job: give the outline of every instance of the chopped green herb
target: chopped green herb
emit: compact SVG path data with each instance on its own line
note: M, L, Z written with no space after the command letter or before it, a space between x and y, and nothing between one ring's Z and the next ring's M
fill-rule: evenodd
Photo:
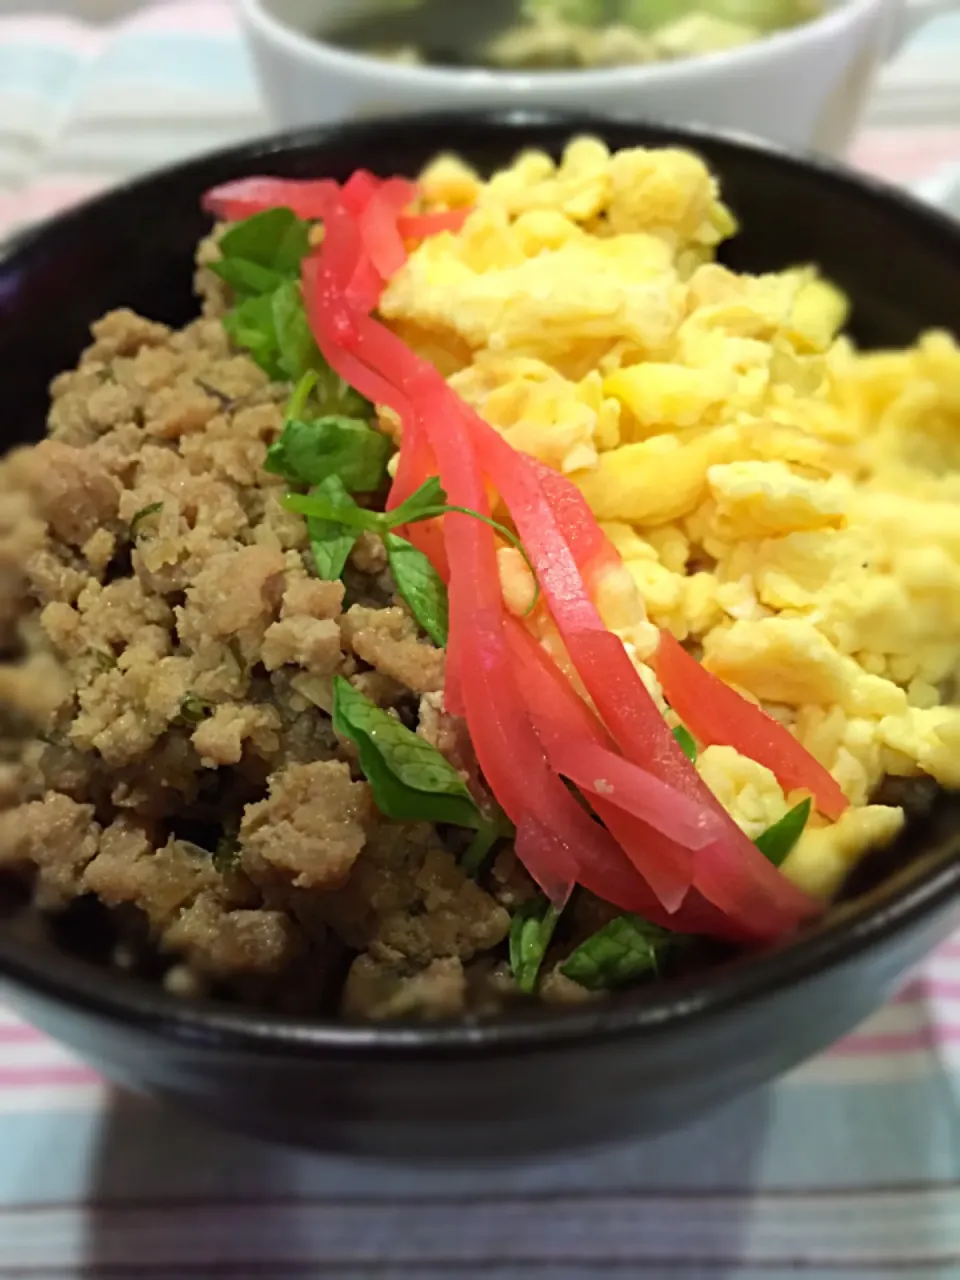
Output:
M243 654L242 648L238 639L235 636L228 641L227 647L233 658L241 674L245 674L247 670L247 664Z
M812 807L811 799L807 798L790 810L777 822L760 835L754 842L764 855L777 867L781 865L798 841L807 823Z
M248 297L223 316L223 326L235 345L247 350L255 362L274 380L282 381L288 376L281 362L281 355L273 311L273 294Z
M446 494L438 477L431 476L401 504L388 513L391 528L395 528L427 518L424 513L434 514L443 514L446 509Z
M500 839L512 838L515 834L515 828L506 815L498 809L477 832L461 859L461 866L465 873L473 878L477 877L483 868L489 854Z
M235 224L219 239L218 247L222 258L210 264L211 269L235 289L255 293L270 292L280 281L298 276L301 262L309 247L309 225L287 208L280 207L256 214ZM241 264L240 285L236 283L237 264ZM250 268L258 268L272 279L253 271L246 275ZM251 281L250 285L243 283L245 277Z
M285 417L309 420L314 417L337 415L369 421L373 414L373 406L318 358L313 367L307 369L294 389Z
M255 296L271 293L284 283L285 277L274 269L240 257L222 259L211 264L212 270L230 286L239 298Z
M695 740L688 730L683 725L679 725L673 730L673 734L681 749L691 762L696 762L698 752Z
M111 652L99 649L91 649L87 651L89 655L93 659L98 669L103 672L112 671L117 665L117 657Z
M321 413L369 413L371 408L332 372L318 350L306 317L299 282L285 279L273 291L246 296L223 317L222 324L235 344L247 350L258 365L276 381L296 380L311 369L319 375L312 395Z
M538 976L544 957L552 939L560 914L555 907L544 899L537 899L521 905L512 917L509 939L509 956L510 966L520 991L531 995L536 989Z
M337 520L308 516L307 525L311 551L318 576L323 580L336 581L343 574L348 558L358 538L358 531ZM314 491L314 495L330 502L332 511L341 512L357 507L337 475L330 475Z
M368 530L384 535L390 530L434 516L443 514L449 509L442 505L445 495L438 479L432 476L405 501L391 511L379 512L360 508L351 500L347 511L340 511L336 502L317 491L307 495L288 494L283 502L287 509L304 515L330 520L339 520L360 530Z
M318 386L317 400L319 412L340 413L349 416L371 415L373 406L343 379L337 376L332 370L328 370Z
M409 606L417 622L435 644L442 648L447 646L449 622L447 589L427 557L409 542L389 532L384 539L389 563L398 591Z
M461 775L438 750L353 688L345 678L339 676L334 679L333 723L337 733L355 743L363 772L371 786L377 807L387 816L399 821L432 821L479 829L486 821Z
M327 416L310 421L292 418L286 422L282 435L268 450L264 469L296 483L318 485L330 475L338 476L348 492L371 492L379 488L385 478L387 461L394 449L389 438L363 421L339 416Z
M310 397L317 385L319 376L315 369L310 369L305 372L295 386L288 403L285 416L286 420L304 418Z
M355 475L370 462L369 454L360 455L357 451L369 449L369 442L355 429L383 439L369 427L342 419L326 419L330 426L328 450L321 450L318 437L309 435L315 424L289 422L282 438L269 450L267 469L299 479L318 472L325 458L340 458L341 472L331 474L309 494L286 494L284 506L307 517L311 540L321 546L321 554L314 553L320 577L339 577L359 533L367 530L383 536L397 587L420 625L438 645L445 648L448 629L446 588L425 556L391 531L402 526L451 513L467 515L491 526L520 551L536 581L533 567L518 537L497 522L467 508L446 505L444 491L438 477L430 477L410 497L391 511L379 512L359 507L346 492L344 470ZM530 607L535 606L539 593L538 584Z
M279 364L288 379L297 380L310 369L327 369L326 363L320 354L306 315L299 281L293 280L282 283L271 295L273 324L280 353Z
M212 856L213 863L216 870L225 875L235 871L239 865L241 853L238 837L239 833L239 825L235 823L225 824Z
M147 505L135 513L130 522L129 527L129 538L131 542L136 542L140 534L140 528L144 520L153 515L162 511L164 504L161 500Z
M177 719L182 723L188 725L196 725L202 722L213 710L212 703L189 692L181 701Z
M634 915L627 914L615 918L578 946L561 966L561 973L589 990L608 989L624 985L649 972L656 972L664 949L672 944L676 936Z
M283 206L256 214L233 225L219 240L220 258L209 267L235 290L236 304L223 318L224 327L236 345L248 351L257 364L274 380L296 379L311 369L318 376L309 393L319 414L370 414L371 406L331 370L319 353L305 314L299 280L301 263L309 247L309 224Z
M383 534L389 527L389 520L384 513L358 507L348 495L349 503L344 503L335 497L329 497L323 491L329 480L335 480L346 495L346 490L337 476L331 476L319 486L307 495L289 494L284 498L284 505L287 509L311 518L338 523L361 532L365 530Z
M299 280L282 278L267 289L256 291L251 288L233 309L224 316L223 323L234 342L248 350L256 362L275 380L296 380L312 369L326 378L333 388L342 385L329 368L318 349L306 316ZM328 403L335 398L328 387L324 398ZM265 276L263 284L270 284Z
M472 509L446 503L445 493L438 478L432 476L406 500L386 515L389 528L394 529L404 525L450 514L462 514L482 522L490 527L520 552L535 581L535 593L527 612L533 611L539 597L539 585L533 565L519 537L512 531L499 522Z
M341 527L338 531L334 531L329 522L315 521L308 521L308 530L312 555L318 577L327 581L336 581L342 576L351 552L356 544L357 535Z
M405 501L391 511L383 512L372 511L353 505L346 509L317 490L308 495L288 494L283 501L287 509L310 517L339 523L357 531L371 531L385 537L391 530L413 523L453 513L469 516L488 525L519 550L535 579L533 566L521 541L511 530L494 520L468 508L446 504L444 492L437 477L431 477ZM539 593L539 584L530 607L535 606Z
M475 876L496 841L513 833L513 826L498 807L489 813L478 806L460 774L438 750L355 690L342 676L334 679L333 724L338 733L355 744L364 775L369 781L378 809L393 820L444 823L476 830L477 836L464 856L464 872Z

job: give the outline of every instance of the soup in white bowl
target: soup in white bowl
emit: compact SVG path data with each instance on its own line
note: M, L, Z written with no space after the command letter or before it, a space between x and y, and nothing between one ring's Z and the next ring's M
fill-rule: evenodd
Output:
M483 6L450 4L448 0L378 0L375 6L322 33L329 42L353 51L409 65L482 66L504 71L595 69L639 65L725 51L760 39L774 31L793 27L822 13L824 0L498 0Z
M346 47L344 36L381 13L383 0L240 0L240 8L264 94L278 124L294 127L377 114L515 106L520 109L580 109L609 116L706 123L712 127L759 135L778 144L841 154L856 128L877 67L931 13L950 6L950 0L926 0L905 6L898 0L852 0L828 6L820 16L775 31L768 13L764 35L701 54L618 66L503 70L466 61L458 66L385 59ZM490 0L486 6L447 4L449 31L456 31L457 10L468 13L467 40L479 41L481 29L472 15L482 10L488 40L501 33L521 0ZM733 5L737 0L695 0L702 7L678 21L702 18L706 5ZM385 20L372 26L387 47L394 41ZM817 0L779 0L780 21L785 21L785 4L814 4ZM421 6L409 0L412 7L394 19L412 18ZM434 13L437 0L423 0L427 13ZM763 5L764 0L740 0L741 4Z

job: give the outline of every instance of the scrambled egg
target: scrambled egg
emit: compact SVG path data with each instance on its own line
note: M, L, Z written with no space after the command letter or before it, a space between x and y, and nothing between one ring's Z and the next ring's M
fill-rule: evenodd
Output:
M606 622L623 636L648 686L660 698L649 660L661 626L695 648L710 669L775 715L832 773L854 806L836 824L813 818L783 869L807 890L829 897L864 850L894 838L904 821L901 809L869 803L883 777L928 774L947 788L960 784L960 350L946 333L928 333L911 350L860 354L840 332L848 310L842 294L806 267L763 276L736 275L714 261L715 247L736 228L704 163L685 151L632 149L612 154L596 139L571 142L560 164L530 152L486 183L453 157L437 160L421 178L428 209L475 205L461 232L435 236L418 247L384 293L380 314L447 375L452 386L513 444L567 475L578 485L623 558L627 569L597 602ZM792 805L769 770L723 746L701 751L697 765L708 785L752 838ZM507 596L522 612L530 598L519 557L502 558Z

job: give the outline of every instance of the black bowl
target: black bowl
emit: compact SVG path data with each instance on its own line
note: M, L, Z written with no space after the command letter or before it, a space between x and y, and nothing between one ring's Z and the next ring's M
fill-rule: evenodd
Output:
M97 964L77 942L0 896L0 974L25 1015L121 1084L174 1101L239 1130L312 1147L410 1158L528 1154L666 1129L773 1077L839 1038L883 1002L905 973L952 929L960 901L960 800L943 795L820 925L786 947L580 1009L537 1008L497 1020L421 1026L361 1026L268 1015L220 1005L183 1003L162 990ZM436 151L455 149L486 170L530 145L557 152L570 135L589 129L613 145L687 145L706 157L744 228L725 256L739 269L762 270L815 261L854 299L853 332L866 345L905 344L930 325L960 331L960 228L891 189L813 161L796 159L741 140L675 129L515 113L366 123L259 142L150 176L60 217L24 239L0 269L0 402L7 446L41 433L49 379L75 362L92 320L118 304L178 325L192 316L191 254L207 225L198 197L214 183L254 172L342 178L358 166L413 175Z

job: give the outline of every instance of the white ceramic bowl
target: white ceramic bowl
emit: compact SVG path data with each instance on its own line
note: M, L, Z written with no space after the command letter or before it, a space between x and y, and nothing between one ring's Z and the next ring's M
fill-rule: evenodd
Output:
M949 0L836 0L821 18L738 49L670 63L590 71L515 73L396 65L346 51L322 40L323 35L376 0L240 0L240 10L264 93L278 125L295 127L368 115L484 107L557 108L678 123L695 123L758 135L785 146L842 154L855 130L876 69L923 21L957 3ZM449 0L469 4L480 0Z

